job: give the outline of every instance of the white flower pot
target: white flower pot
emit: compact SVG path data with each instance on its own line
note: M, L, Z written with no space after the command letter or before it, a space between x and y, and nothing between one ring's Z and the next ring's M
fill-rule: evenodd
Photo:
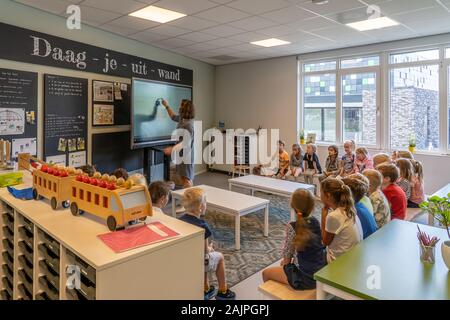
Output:
M450 241L444 241L441 246L441 251L443 259L448 269L450 269Z

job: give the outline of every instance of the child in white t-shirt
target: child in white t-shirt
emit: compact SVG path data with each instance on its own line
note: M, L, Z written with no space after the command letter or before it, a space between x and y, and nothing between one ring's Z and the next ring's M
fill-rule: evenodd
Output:
M343 183L340 179L328 178L321 183L321 199L324 205L322 212L322 221L321 225L322 231L322 243L326 246L327 254L327 261L330 262L351 249L362 239L362 235L356 224L356 211L352 195L350 188Z

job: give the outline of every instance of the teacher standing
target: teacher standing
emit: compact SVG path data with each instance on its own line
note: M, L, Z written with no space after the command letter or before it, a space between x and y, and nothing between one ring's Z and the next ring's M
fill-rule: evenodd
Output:
M179 113L177 116L168 104L166 100L162 99L162 104L165 108L170 118L177 123L177 129L186 129L190 134L190 141L183 144L190 146L190 159L189 163L183 163L176 164L176 175L174 180L175 184L183 187L184 188L188 188L193 186L194 174L194 125L195 109L191 100L183 99L180 104ZM172 153L173 148L181 147L181 139L175 146L166 148L164 151L165 155L170 156Z

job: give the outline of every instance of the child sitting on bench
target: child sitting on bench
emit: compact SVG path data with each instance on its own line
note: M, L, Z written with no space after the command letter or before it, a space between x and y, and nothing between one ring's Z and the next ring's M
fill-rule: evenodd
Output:
M297 213L297 221L287 225L286 234L286 238L283 249L283 259L280 266L268 268L263 271L263 281L266 282L272 280L285 284L289 284L294 290L307 290L316 288L316 283L313 277L314 273L321 269L326 264L325 253L321 238L321 230L319 222L316 218L311 215L315 205L315 197L309 190L301 189L297 189L293 194L291 198L291 208Z

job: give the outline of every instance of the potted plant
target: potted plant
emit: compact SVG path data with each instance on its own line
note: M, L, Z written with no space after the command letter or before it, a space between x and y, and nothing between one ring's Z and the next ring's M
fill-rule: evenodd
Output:
M305 142L305 134L303 129L301 131L300 129L299 137L300 143L302 146Z
M441 249L443 259L447 267L450 269L450 193L445 197L433 196L428 199L428 201L424 201L420 206L420 208L424 209L430 214L447 230L448 240L442 242Z
M414 153L416 145L416 140L414 135L411 135L409 139L409 151L412 153Z

